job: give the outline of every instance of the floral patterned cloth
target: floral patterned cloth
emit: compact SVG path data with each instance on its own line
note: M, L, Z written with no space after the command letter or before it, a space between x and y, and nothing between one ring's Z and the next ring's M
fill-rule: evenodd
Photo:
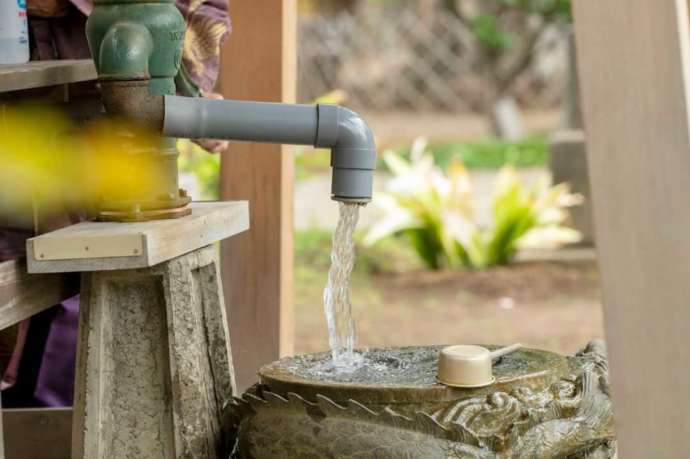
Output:
M231 30L231 25L227 0L176 0L176 5L187 22L187 30L184 42L182 62L185 71L203 93L208 93L213 91L219 72L220 46L228 36ZM72 4L85 16L89 15L93 8L92 0L71 0ZM38 0L28 0L29 5Z

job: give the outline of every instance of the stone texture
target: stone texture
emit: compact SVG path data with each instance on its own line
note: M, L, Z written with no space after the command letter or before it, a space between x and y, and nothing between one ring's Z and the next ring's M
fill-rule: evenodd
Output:
M603 342L593 342L574 357L559 357L543 351L529 350L518 351L496 365L497 383L485 389L452 389L432 382L419 385L377 385L362 383L315 383L326 394L314 393L308 380L285 379L270 366L261 370L263 384L254 388L228 406L225 423L229 433L236 438L233 457L245 459L335 458L484 459L611 459L616 456L606 357ZM357 389L367 400L349 398ZM536 369L531 363L543 358ZM284 384L273 384L281 378ZM506 373L502 367L513 368Z
M216 458L221 441L220 418L225 399L235 392L226 320L215 248L210 246L150 268L134 270L87 273L83 274L77 382L72 458Z

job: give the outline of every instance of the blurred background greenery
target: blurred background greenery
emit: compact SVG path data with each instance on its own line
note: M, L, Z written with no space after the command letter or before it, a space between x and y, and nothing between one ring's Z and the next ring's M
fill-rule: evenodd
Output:
M359 321L361 345L408 344L479 340L488 333L494 342L520 341L565 353L601 332L597 272L592 248L571 245L581 237L571 226L569 211L583 204L579 188L573 192L566 184L554 183L552 133L557 130L581 128L570 22L570 0L299 0L298 103L339 103L360 111L373 127L380 150L374 201L363 209L355 238L358 256L350 287L356 314L366 308L367 320ZM331 239L338 209L330 200L330 158L326 151L295 147L295 259L296 351L318 351L327 347L321 313L323 288L330 261ZM220 156L208 154L189 142L180 142L183 184L198 199L218 199ZM529 324L541 321L567 324L535 331ZM390 164L406 165L407 172Z

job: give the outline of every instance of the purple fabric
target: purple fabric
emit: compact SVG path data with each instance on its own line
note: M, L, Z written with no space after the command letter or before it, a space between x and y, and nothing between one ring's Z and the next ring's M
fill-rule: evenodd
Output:
M73 400L76 354L75 350L77 341L79 305L79 295L63 302L58 306L59 310L51 324L42 360L34 394L37 401L45 406L58 407L72 406Z
M84 33L86 17L71 5L66 16L49 18L35 17L30 17L29 24L31 43L31 60L78 59L85 59L90 57L90 53L85 33Z

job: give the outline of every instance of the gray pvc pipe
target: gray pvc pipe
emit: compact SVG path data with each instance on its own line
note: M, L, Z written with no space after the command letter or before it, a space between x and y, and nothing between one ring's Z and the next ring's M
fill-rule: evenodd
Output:
M376 163L375 142L367 123L353 111L333 105L301 105L165 96L164 134L171 137L194 138L206 138L301 145L308 145L331 149L331 164L333 168L332 187L332 198L340 201L365 203L371 200L373 184L373 173Z
M164 134L177 137L190 138L206 138L302 145L314 145L318 123L316 111L313 106L209 99L173 96L165 96Z

